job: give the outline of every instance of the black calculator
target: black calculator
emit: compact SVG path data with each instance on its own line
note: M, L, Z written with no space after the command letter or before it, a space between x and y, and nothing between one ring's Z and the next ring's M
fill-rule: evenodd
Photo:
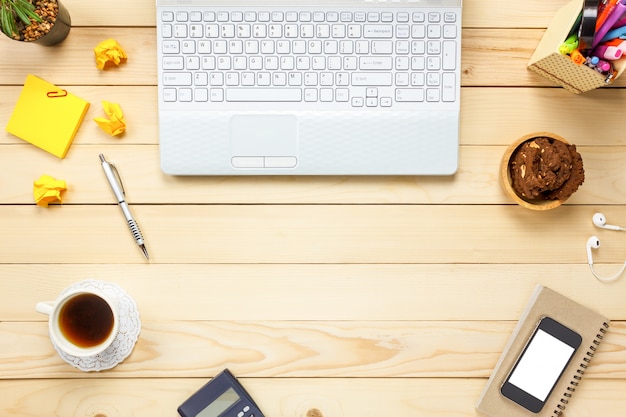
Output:
M264 417L257 405L233 374L227 369L225 369L197 391L188 399L178 407L178 413L183 417Z

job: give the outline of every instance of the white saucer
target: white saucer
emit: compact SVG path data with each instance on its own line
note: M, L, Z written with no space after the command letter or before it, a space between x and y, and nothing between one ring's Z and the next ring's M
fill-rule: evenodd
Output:
M132 297L124 290L116 284L95 280L84 280L73 285L65 290L64 293L70 290L90 288L97 289L110 296L118 299L120 308L119 315L120 323L118 335L111 345L103 352L94 356L84 357L78 357L62 352L53 341L52 344L63 360L75 367L83 371L100 371L110 369L116 366L129 356L132 351L140 333L141 325L139 314L136 303Z

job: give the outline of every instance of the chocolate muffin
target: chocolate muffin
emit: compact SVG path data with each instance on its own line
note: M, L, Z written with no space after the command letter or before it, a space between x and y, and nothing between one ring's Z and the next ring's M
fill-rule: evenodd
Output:
M574 193L584 181L584 172L582 158L576 149L575 145L569 145L560 141L545 137L538 137L521 144L511 157L509 169L513 188L517 194L528 200L559 200L564 201Z

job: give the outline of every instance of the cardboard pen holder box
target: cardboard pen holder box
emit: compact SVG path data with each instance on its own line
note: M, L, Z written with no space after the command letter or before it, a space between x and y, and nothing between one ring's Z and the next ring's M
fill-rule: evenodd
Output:
M607 76L585 65L579 65L573 62L569 56L559 53L559 47L569 35L583 7L583 0L574 0L557 11L535 51L528 64L528 68L534 71L571 92L578 94L607 85ZM626 67L626 59L621 59L613 62L616 73L611 82L620 76Z

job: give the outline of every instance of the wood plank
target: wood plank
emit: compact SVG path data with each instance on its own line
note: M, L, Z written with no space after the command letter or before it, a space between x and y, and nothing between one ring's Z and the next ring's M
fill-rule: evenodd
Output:
M45 323L0 323L1 379L64 378L140 378L165 374L170 378L194 378L218 373L226 363L237 363L240 375L259 377L319 377L366 378L376 377L465 378L488 378L513 330L516 322L434 321L369 322L349 321L342 322L286 321L273 322L185 321L143 321L139 339L132 353L124 362L108 372L86 374L64 362L52 348ZM625 379L626 372L626 322L614 322L585 374L586 378Z
M622 133L620 105L626 100L626 89L599 89L577 96L563 89L523 88L466 88L461 89L461 124L460 139L461 145L499 145L506 146L519 137L535 131L556 132L578 146L626 146L626 138ZM156 89L151 86L73 86L72 92L92 103L74 141L75 145L100 145L129 144L158 145L158 117ZM120 103L128 125L127 132L122 136L113 138L100 129L91 119L104 115L101 104L103 100ZM21 91L21 86L0 86L0 125L6 125ZM0 144L23 145L21 140L2 130L0 134ZM586 106L584 117L574 117L580 110L581 104ZM30 152L34 157L37 152Z
M602 314L612 320L626 320L626 279L605 285L593 278L586 263L574 264L429 264L383 265L370 263L361 265L317 264L191 264L61 264L57 265L0 263L0 293L4 295L0 308L0 322L45 321L46 317L35 312L34 306L38 301L53 300L68 286L86 279L95 279L118 284L136 300L143 321L236 320L240 321L279 320L322 321L407 321L518 320L536 284L545 285ZM618 265L596 265L599 271L608 274L617 270ZM585 251L583 241L579 250Z
M590 222L595 209L585 206L564 206L549 212L539 213L516 206L362 205L223 205L214 206L193 205L134 205L133 210L143 231L153 263L547 263L571 263L586 264L585 243L593 233L605 237ZM0 263L105 263L114 260L120 263L144 263L145 259L134 243L116 204L102 206L51 206L46 209L36 206L0 206L0 230L4 231L0 244ZM624 255L619 245L610 243L613 238L609 237L595 256L596 263L623 263ZM619 224L622 208L606 206L603 210L608 219ZM528 250L529 246L536 245L539 234L546 251ZM465 239L459 239L458 230L464 230Z
M423 379L402 378L346 379L318 378L241 378L242 383L266 415L304 417L315 415L338 417L359 415L368 417L394 415L403 416L427 415L436 416L475 417L474 404L485 383L486 379L451 379L445 378ZM141 417L172 416L179 405L208 380L208 377L193 379L160 379L146 378L139 380L96 379L84 380L29 380L1 381L0 413L4 415L19 415L25 417L38 417L42 415L115 417L128 416ZM615 415L615 411L626 408L626 380L589 380L581 382L567 409L567 417L590 417L600 415ZM314 408L321 414L312 414ZM237 375L237 365L232 369Z
M33 183L41 175L46 174L66 181L68 189L63 195L63 204L109 204L114 201L99 163L98 154L103 153L116 164L123 179L129 202L137 204L242 204L267 203L386 204L510 204L514 203L503 193L499 180L499 165L506 146L462 146L460 150L460 170L455 176L447 177L394 176L386 177L312 176L269 176L260 181L258 177L172 177L161 172L158 145L123 145L116 139L111 139L112 144L95 146L74 144L64 161L52 156L28 144L5 145L0 154L0 175L6 172L6 178L14 177L14 181L6 181L0 193L0 204L34 204ZM623 181L623 168L626 163L626 146L579 146L578 150L583 157L586 174L585 182L566 204L571 205L605 205L626 203L626 185Z
M531 0L520 3L512 3L506 7L494 7L490 0L465 0L463 14L463 27L484 27L488 28L501 27L518 28L523 27L546 28L556 11L561 7L568 3L568 0ZM112 26L110 30L114 35L116 26L154 26L156 22L155 2L151 0L138 0L131 3L121 0L112 0L105 3L90 3L79 0L64 0L63 4L69 9L74 27L87 26ZM293 3L287 0L286 4ZM331 0L332 5L337 3Z
M3 75L2 84L7 85L23 85L26 73L33 73L55 84L62 86L85 85L149 85L153 86L157 84L156 66L156 37L154 28L136 28L120 27L115 32L115 37L128 54L128 61L119 67L104 71L96 69L93 48L101 41L112 36L109 28L73 28L74 35L55 48L42 48L37 45L25 45L15 42L5 42L5 53L0 56L0 71ZM462 86L547 86L561 89L546 79L527 69L526 65L544 32L540 29L464 29L462 43ZM611 86L626 86L626 79L623 77L615 81ZM32 49L38 53L24 54L24 47ZM20 60L15 60L10 57L21 54Z

